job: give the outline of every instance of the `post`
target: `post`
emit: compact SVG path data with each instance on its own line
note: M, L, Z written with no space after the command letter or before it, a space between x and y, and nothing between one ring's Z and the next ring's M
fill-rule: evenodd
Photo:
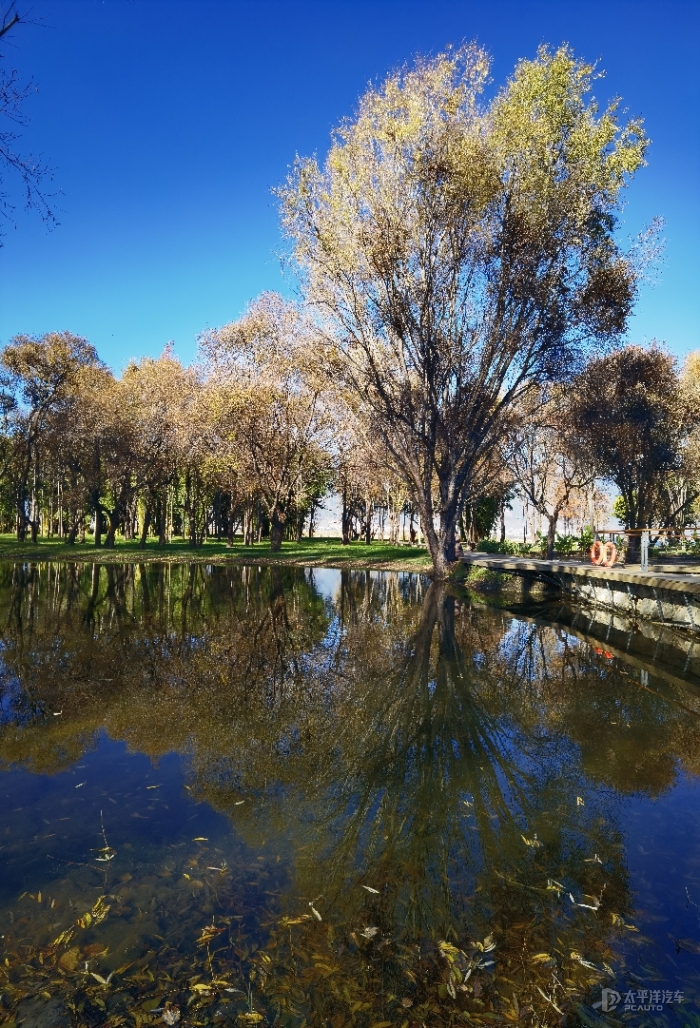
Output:
M649 531L643 531L641 535L641 571L648 571L648 560L649 538Z

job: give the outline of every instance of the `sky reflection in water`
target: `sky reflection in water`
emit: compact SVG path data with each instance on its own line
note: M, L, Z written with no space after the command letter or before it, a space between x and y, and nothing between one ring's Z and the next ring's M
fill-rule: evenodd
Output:
M560 1010L585 1022L602 1021L601 988L683 991L684 1005L663 1004L654 1021L687 1024L696 1016L700 966L700 689L645 672L539 615L538 621L472 602L467 595L431 587L416 575L189 566L5 566L0 571L2 658L0 881L0 1023L42 1002L79 1025L156 1023L176 1009L183 1023L376 1024L559 1023Z

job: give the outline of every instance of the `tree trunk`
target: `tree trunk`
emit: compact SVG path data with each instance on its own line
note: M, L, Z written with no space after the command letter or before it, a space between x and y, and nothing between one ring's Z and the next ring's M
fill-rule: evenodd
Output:
M77 513L74 516L66 541L67 545L74 545L80 522L80 519Z
M546 559L551 560L554 558L554 552L556 536L556 529L558 520L559 512L557 509L552 515L547 515L548 528L546 550Z
M631 535L627 537L628 543L627 541L626 563L641 563L641 534L636 535Z
M118 510L111 511L107 510L106 512L109 524L104 544L104 548L110 549L115 547L115 541L116 531L119 525Z
M138 548L145 549L146 545L146 542L150 525L152 513L152 507L150 502L146 507L142 532Z
M103 523L102 516L102 511L98 503L94 506L95 514L95 521L94 544L96 548L100 548L102 544L101 540L102 536Z
M350 541L349 536L349 523L347 501L347 486L344 484L342 495L341 531L343 545L348 545Z
M367 546L371 545L372 539L372 507L371 502L368 497L365 502L365 514L366 514L364 527L365 543Z
M286 519L286 514L275 507L273 510L271 520L271 551L276 552L280 551L283 537Z
M245 547L249 547L252 542L252 502L246 501L244 506L242 532L243 532L243 542Z
M422 509L419 504L419 513L422 530L433 565L433 576L436 581L447 580L450 576L457 558L456 549L457 512L454 508L441 512L439 530L435 528L432 509Z
M500 508L500 542L501 544L505 543L506 539L505 511L505 500L502 500Z
M59 538L63 538L64 534L64 519L63 498L62 475L58 482L58 534Z

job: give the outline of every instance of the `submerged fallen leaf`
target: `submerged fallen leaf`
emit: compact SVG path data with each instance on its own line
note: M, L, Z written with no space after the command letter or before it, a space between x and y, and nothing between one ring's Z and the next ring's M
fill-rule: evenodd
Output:
M61 955L59 962L65 970L74 971L80 962L80 951L78 946L74 946Z
M95 943L84 948L83 952L84 958L91 959L97 956L104 956L108 951L108 946L100 943Z
M362 889L363 888L370 893L379 895L379 890L376 889L372 887L366 885L362 885Z
M100 975L94 972L90 972L91 976L104 986L108 986L110 982L114 972L110 973L106 979Z

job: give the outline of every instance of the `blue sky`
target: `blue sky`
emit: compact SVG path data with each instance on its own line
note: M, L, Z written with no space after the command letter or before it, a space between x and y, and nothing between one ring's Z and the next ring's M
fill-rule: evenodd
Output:
M91 339L105 360L118 370L133 356L158 354L170 339L184 361L193 358L197 332L236 318L250 299L265 289L292 289L277 259L281 244L272 187L281 182L295 154L325 153L332 127L352 112L365 86L416 54L436 52L448 44L475 39L491 51L495 86L505 80L518 58L534 56L538 44L569 42L580 55L599 62L607 74L595 90L601 102L620 94L631 114L643 115L652 141L648 162L629 190L622 235L634 235L657 214L665 218L666 251L657 285L644 288L628 334L633 341L661 339L679 356L700 346L700 118L700 3L687 0L595 0L440 2L331 0L18 0L20 11L29 9L35 22L15 32L2 48L6 61L39 88L25 106L32 122L23 133L22 148L42 152L54 167L60 227L49 233L36 215L20 210L0 249L0 346L17 333L67 329Z

